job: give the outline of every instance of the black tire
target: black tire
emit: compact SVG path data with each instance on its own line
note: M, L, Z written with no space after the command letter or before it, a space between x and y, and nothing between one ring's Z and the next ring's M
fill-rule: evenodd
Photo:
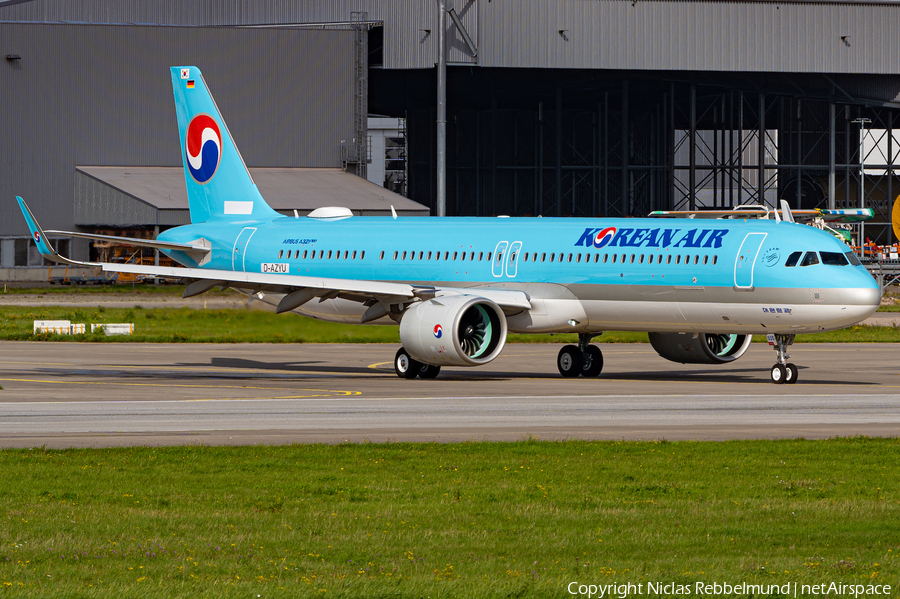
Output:
M784 384L787 377L787 372L785 366L780 364L776 364L772 367L771 374L771 379L773 383L778 384Z
M405 349L401 347L396 354L394 361L395 372L400 378L413 379L419 374L422 364L412 358Z
M603 366L603 358L601 350L597 346L589 345L585 354L581 374L585 377L596 377L601 373Z
M568 378L577 377L582 373L584 360L581 350L576 345L566 345L560 351L558 355L557 362L558 369L561 375Z
M440 366L424 364L421 364L419 369L418 376L423 379L434 379L439 375L441 368Z
M798 376L798 370L796 366L792 363L785 364L786 374L785 384L793 384L797 382Z

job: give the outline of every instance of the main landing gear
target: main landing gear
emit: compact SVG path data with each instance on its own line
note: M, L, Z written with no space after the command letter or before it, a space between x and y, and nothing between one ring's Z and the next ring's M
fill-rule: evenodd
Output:
M394 364L395 371L398 376L402 378L411 379L418 377L425 379L434 379L439 375L441 367L422 363L414 359L401 347L395 355Z
M798 376L798 368L793 364L786 361L791 356L786 353L786 348L794 342L795 334L790 334L784 335L776 334L774 344L775 349L777 353L777 363L772 367L771 374L772 381L777 384L792 384L796 383Z
M586 377L596 377L601 373L603 366L603 358L601 350L596 345L590 345L590 340L597 334L589 333L581 333L579 337L578 345L566 345L560 351L557 358L557 364L560 374L565 377L576 377L580 375Z

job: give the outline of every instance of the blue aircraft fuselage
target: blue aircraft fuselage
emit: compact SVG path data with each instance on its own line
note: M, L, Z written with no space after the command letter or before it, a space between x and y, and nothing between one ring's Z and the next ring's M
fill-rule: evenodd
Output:
M185 265L227 270L466 287L524 289L537 299L572 299L585 303L589 324L580 322L579 331L612 327L645 330L657 319L636 319L634 311L641 306L651 312L681 314L699 306L707 314L692 328L682 316L650 330L710 330L749 332L827 330L876 307L881 290L863 266L851 263L850 248L832 236L809 226L765 220L485 218L358 217L330 220L286 217L260 221L210 222L180 227L161 233L160 240L186 242L206 238L214 249L208 261L201 266L179 251L170 255ZM358 311L326 312L308 307L303 313L331 320L358 322ZM805 315L821 314L830 306L844 308L826 322L812 328ZM815 264L786 266L789 255L816 252ZM732 304L741 317L724 314ZM632 304L623 318L621 301ZM547 327L523 328L527 331L544 331Z

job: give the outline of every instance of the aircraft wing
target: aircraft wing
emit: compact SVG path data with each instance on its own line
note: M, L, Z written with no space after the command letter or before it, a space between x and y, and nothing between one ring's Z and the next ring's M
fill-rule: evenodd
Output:
M191 280L184 292L184 297L191 297L217 286L247 288L286 294L275 312L282 312L292 310L315 298L332 297L341 297L366 303L401 303L406 300L464 294L482 297L493 301L502 308L525 310L532 308L528 295L522 291L502 289L478 289L425 286L391 282L264 273L176 267L163 267L126 264L100 263L101 268L108 272L129 273Z

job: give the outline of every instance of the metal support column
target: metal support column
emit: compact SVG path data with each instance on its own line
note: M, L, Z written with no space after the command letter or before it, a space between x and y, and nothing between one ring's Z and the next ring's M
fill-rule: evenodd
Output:
M893 190L893 184L894 171L893 167L894 163L893 132L893 111L888 111L887 144L887 157L886 164L888 165L887 174L887 210L891 211L895 200ZM888 241L888 245L892 245L894 240L894 235L893 226L887 227Z
M736 164L734 152L734 143L735 139L734 126L734 93L733 90L729 92L729 110L728 133L728 157L729 199L729 207L735 207L734 189L735 169Z
M744 147L743 140L744 120L743 118L744 110L743 91L738 92L738 132L737 169L738 193L737 204L744 204L744 179L743 156Z
M543 134L544 127L543 114L543 102L538 102L538 124L537 147L537 165L536 169L537 173L535 212L536 216L541 216L543 212Z
M758 96L759 103L758 110L758 202L761 206L765 204L765 138L766 134L765 121L765 94L760 92Z
M833 100L829 104L829 160L828 183L828 201L827 205L828 209L835 209L836 177L836 106Z
M498 116L497 99L492 85L491 100L491 197L490 201L493 206L497 206L498 197L497 192L497 124Z
M437 179L436 208L437 216L446 216L446 88L446 76L447 72L445 40L446 34L446 0L438 0L438 48L437 81Z
M600 172L600 163L601 149L600 145L601 133L600 129L602 105L599 101L597 107L597 111L593 116L593 166L592 171L593 175L592 212L591 216L595 217L599 215L600 194L599 187L601 173Z
M475 115L475 205L474 216L482 216L481 211L481 198L482 194L481 185L481 166L482 160L481 156L482 140L482 127L481 129L482 112L476 110Z
M603 183L602 196L603 216L609 216L609 165L608 161L609 153L609 139L608 135L609 125L609 92L604 92L604 111L602 131L603 157L602 156L603 166Z
M367 175L368 151L368 81L367 77L368 73L368 12L351 12L351 20L354 31L354 136L353 142L356 164L356 174L365 179Z
M689 120L689 204L689 210L696 210L696 112L696 85L692 83L690 87Z
M668 136L667 147L668 181L667 185L669 196L667 205L667 209L671 210L675 208L675 201L676 193L675 186L676 182L675 171L675 144L674 140L675 130L675 83L671 81L668 99L668 121L667 132Z
M801 183L803 155L802 144L802 98L795 99L797 105L796 116L796 148L794 153L796 157L796 177L797 181L796 190L796 202L795 206L797 209L801 208Z
M629 85L627 79L622 84L622 161L621 182L622 186L621 195L621 203L620 216L624 217L629 215L629 181L630 177L629 168L629 154L630 150L629 135Z
M556 153L555 170L555 215L558 217L562 215L561 209L562 199L562 95L561 87L557 86L556 91L555 114L555 149Z
M713 207L718 209L718 182L719 164L718 143L719 139L718 130L719 126L718 121L718 114L717 107L713 106L713 142L711 166L713 191Z

